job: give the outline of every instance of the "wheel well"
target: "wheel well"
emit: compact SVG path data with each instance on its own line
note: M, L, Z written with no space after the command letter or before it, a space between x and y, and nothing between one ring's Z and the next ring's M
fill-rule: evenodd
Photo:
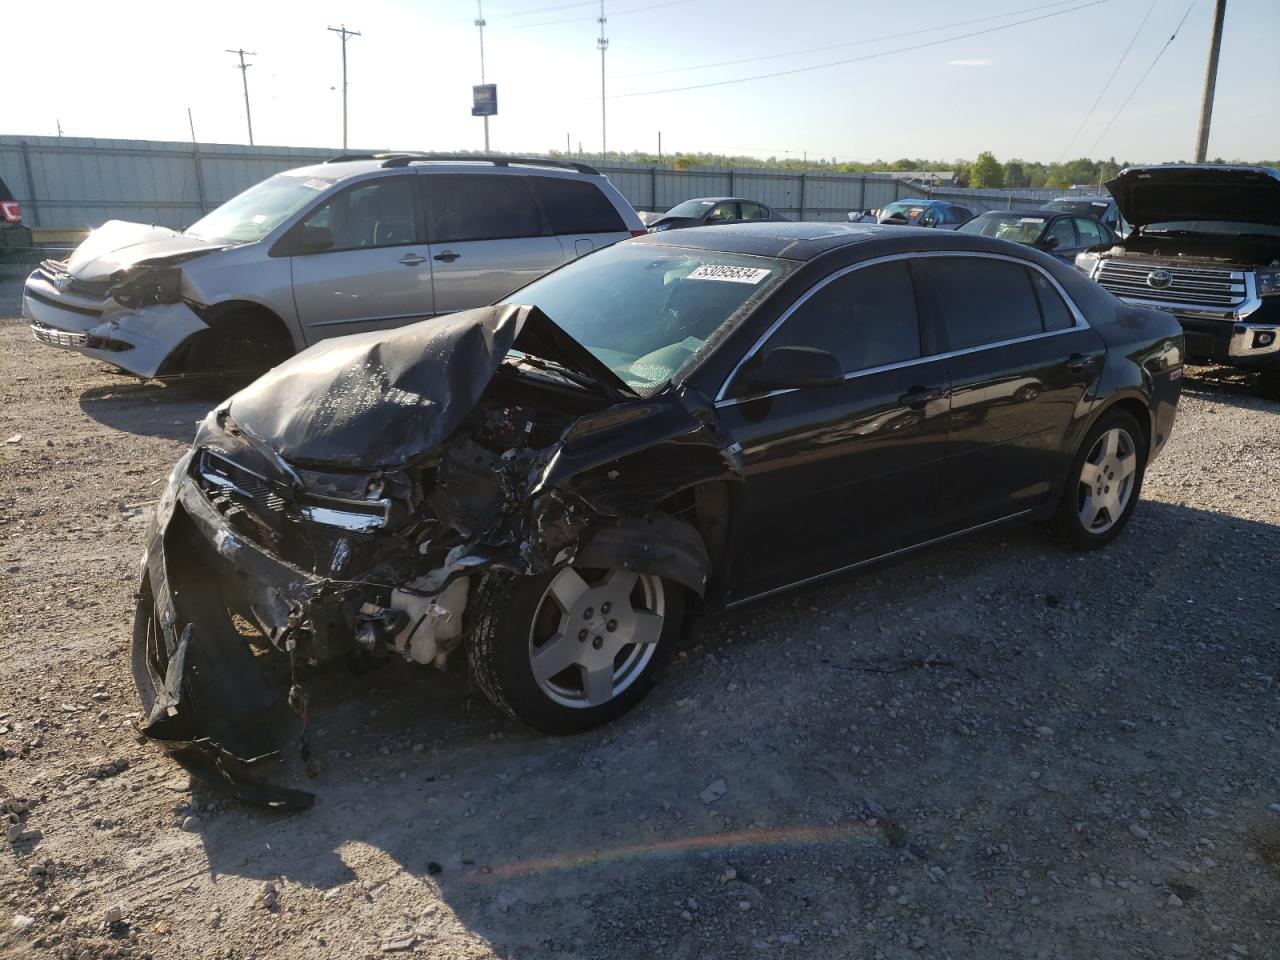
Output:
M239 327L261 336L264 343L277 346L281 358L296 352L297 346L288 328L278 315L263 305L249 301L228 301L197 311L209 329L199 331L187 339L180 349L173 351L159 375L197 372L202 366L202 358L214 345L219 335L230 332Z
M1143 432L1143 439L1147 453L1150 452L1152 429L1152 420L1151 413L1146 404L1134 397L1122 397L1102 410L1094 422L1112 411L1121 410L1131 415L1138 423Z
M233 323L250 323L260 326L263 333L270 337L282 340L293 346L293 338L288 328L280 317L267 307L251 301L228 301L211 306L201 316L211 329L217 330Z

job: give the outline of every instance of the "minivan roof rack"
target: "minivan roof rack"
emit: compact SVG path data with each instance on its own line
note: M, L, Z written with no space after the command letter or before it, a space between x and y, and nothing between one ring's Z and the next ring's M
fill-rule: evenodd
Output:
M489 163L495 166L527 165L566 169L589 175L599 175L599 171L586 163L545 158L475 154L441 154L411 151L395 151L375 153L344 153L327 159L324 163L334 163L363 160L381 160L384 168L404 167L416 162L462 162Z

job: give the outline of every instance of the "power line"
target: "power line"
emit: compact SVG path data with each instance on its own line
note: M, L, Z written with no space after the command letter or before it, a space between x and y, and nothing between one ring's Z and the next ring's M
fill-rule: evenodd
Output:
M1024 13L1043 10L1053 7L1059 7L1077 0L1055 0L1050 3L1008 11L1004 13L959 21L926 28L814 47L724 61L620 75L620 78L651 76L728 66L838 49L921 34L1014 16Z
M523 10L514 13L506 14L500 14L499 19L508 19L544 13L555 12L562 10L582 7L587 6L595 6L595 0L578 0L578 2L557 5Z
M1110 2L1110 0L1092 0L1073 7L997 26L890 50L852 58L733 79L708 82L678 87L618 94L614 94L615 98L638 97L718 87L758 80L792 75L886 57L992 33L1078 11Z
M1131 51L1136 41L1146 24L1158 1L1152 0L1151 4L1138 26L1125 49L1086 115L1084 119L1063 150L1058 163L1063 163L1069 151L1085 128Z
M592 16L583 16L556 20L522 24L509 25L503 28L510 31L513 27L518 30L572 23L591 21L595 21L599 18ZM616 16L640 12L683 4L691 2L691 0L668 0L658 3L615 11L611 12L610 16Z
M1177 36L1195 4L1197 0L1191 0L1187 8L1177 26L1169 38L1160 49L1147 69L1139 79L1137 83L1090 148L1088 152L1091 156L1106 134L1136 94L1138 90Z

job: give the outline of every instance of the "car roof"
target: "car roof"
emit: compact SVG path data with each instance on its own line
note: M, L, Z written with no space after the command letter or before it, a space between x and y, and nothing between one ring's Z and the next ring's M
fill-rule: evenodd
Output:
M888 225L827 222L761 221L757 223L702 227L696 230L660 232L632 239L626 243L688 248L806 262L831 251L881 241L908 241L909 246L923 244L934 249L973 249L991 252L1005 252L1008 244L969 234Z
M1101 203L1110 203L1114 202L1112 197L1100 195L1093 195L1073 196L1069 195L1052 198L1049 202L1078 202Z
M1042 208L1030 209L1012 209L988 210L977 214L975 218L989 215L996 216L1016 216L1040 219L1046 219L1067 216L1082 216L1079 214L1063 211L1046 210Z

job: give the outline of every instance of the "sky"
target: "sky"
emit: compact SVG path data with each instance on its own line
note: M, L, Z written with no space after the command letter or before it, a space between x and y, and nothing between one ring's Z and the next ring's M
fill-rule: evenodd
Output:
M1050 162L1084 155L1145 162L1192 160L1214 0L909 0L605 0L608 149L656 151L661 132L663 150L866 161L904 157L969 158L986 149L1000 157ZM348 41L350 147L443 151L483 148L483 121L470 116L472 84L481 82L475 0L312 0L306 1L61 0L55 19L41 3L7 4L5 88L0 95L0 134L94 136L189 141L188 107L200 142L247 143L241 75L231 48L255 51L248 73L255 143L298 146L341 146L341 40L326 27L343 25L362 34ZM601 147L599 3L564 0L484 0L486 80L498 86L499 115L491 120L491 148L512 153ZM1280 160L1280 0L1228 0L1208 157ZM1185 14L1185 23L1122 113L1115 115ZM765 73L782 75L722 84Z

